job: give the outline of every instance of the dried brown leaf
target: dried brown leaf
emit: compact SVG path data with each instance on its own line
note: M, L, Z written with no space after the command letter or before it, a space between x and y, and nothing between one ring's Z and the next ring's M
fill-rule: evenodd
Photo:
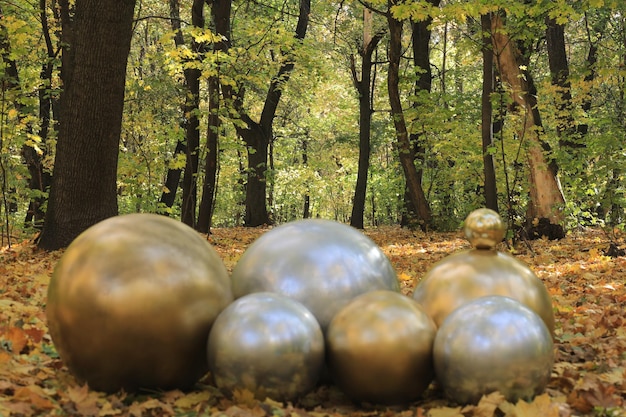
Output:
M505 417L535 417L539 416L546 417L559 417L559 409L558 405L552 403L550 397L546 394L542 394L542 395L535 397L531 403L521 400L520 400L515 404L505 402L499 405L500 410L505 413Z

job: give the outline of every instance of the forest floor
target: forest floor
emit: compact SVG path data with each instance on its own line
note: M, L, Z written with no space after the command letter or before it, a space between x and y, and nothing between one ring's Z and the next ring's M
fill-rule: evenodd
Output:
M0 417L61 415L82 416L270 416L319 417L323 416L482 417L502 416L509 417L626 416L626 256L609 257L604 254L611 242L624 249L625 234L594 229L572 232L564 239L556 241L539 240L520 244L513 249L503 248L530 266L544 282L553 298L556 321L555 362L549 387L531 402L508 403L498 392L486 396L476 405L459 405L448 402L434 384L426 391L422 400L403 407L356 406L332 386L322 386L293 404L255 400L249 392L223 393L203 380L190 392L172 391L136 394L123 393L109 394L93 391L73 378L56 353L47 330L44 310L48 283L54 266L63 252L46 253L38 250L30 240L0 249ZM397 271L404 293L410 294L416 284L432 264L448 255L470 247L459 233L416 233L398 228L378 228L365 231L385 252ZM230 271L248 245L266 229L214 229L209 239Z

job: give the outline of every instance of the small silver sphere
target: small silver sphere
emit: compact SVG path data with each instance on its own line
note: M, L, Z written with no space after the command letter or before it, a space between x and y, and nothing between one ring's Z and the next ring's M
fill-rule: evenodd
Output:
M193 229L177 220L154 214L131 214L109 218L91 227L78 236L65 251L55 268L49 284L46 312L50 334L62 360L78 379L89 383L90 388L110 392L121 390L191 388L208 370L206 359L206 340L215 318L233 299L230 280L226 268L215 250Z
M506 232L506 226L498 213L492 209L482 208L472 211L466 218L464 224L464 232L466 237L473 246L478 249L491 249L496 247L496 245L502 241Z
M356 296L369 291L381 289L399 291L400 287L396 274L389 260L377 245L360 231L347 225L332 221L316 219L307 219L284 224L263 234L244 253L234 268L232 275L233 291L236 298L252 293L265 291L278 293L294 299L305 305L317 319L324 331L335 314Z
M208 339L207 354L210 371L217 387L230 391L237 389L246 389L254 393L257 398L263 400L268 397L278 401L292 401L305 394L315 387L324 365L325 351L323 334L314 316L299 302L275 293L262 292L247 295L236 300L219 315L214 324Z
M437 326L441 325L446 316L462 305L479 297L491 295L499 295L511 297L523 303L537 313L545 322L551 333L553 333L555 323L551 297L543 283L527 265L507 253L490 250L473 249L456 253L441 260L430 268L414 290L413 298L418 301L432 318Z
M348 397L357 402L388 404L397 404L408 403L418 398L433 380L434 374L432 359L432 350L436 332L436 326L430 318L414 300L399 293L391 291L379 290L358 296L342 309L332 320L326 333L328 364L335 383Z
M542 392L549 382L553 363L553 342L551 334L542 319L531 310L517 301L508 297L498 296L490 296L477 299L457 309L446 318L437 332L434 344L434 362L436 377L449 398L461 404L477 402L481 397L494 391L498 391L504 395L508 401L515 402L519 399L527 400Z

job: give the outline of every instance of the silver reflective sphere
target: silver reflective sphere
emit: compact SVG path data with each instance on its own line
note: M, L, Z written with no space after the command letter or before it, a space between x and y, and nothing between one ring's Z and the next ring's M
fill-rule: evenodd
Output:
M434 376L432 357L432 349L437 327L428 316L415 301L397 292L380 290L360 295L353 300L334 317L329 326L326 335L328 364L332 376L338 387L351 399L358 402L389 404L407 403L417 399L430 384Z
M529 399L543 391L549 382L553 363L553 344L552 337L544 322L531 310L517 301L504 296L490 296L477 299L452 312L444 321L438 330L434 344L434 361L436 377L449 398L459 403L475 403L483 396L497 390L503 394L508 401L515 402L519 399Z
M236 300L219 315L209 335L207 348L209 367L216 385L224 390L247 389L254 393L256 397L262 400L268 397L280 401L294 400L312 390L318 381L324 364L325 351L323 334L316 319L301 303L281 295L273 293L262 292L247 295Z
M88 382L91 388L110 392L120 390L190 388L208 369L206 358L206 339L216 317L233 299L229 276L219 256L206 240L185 224L167 217L150 214L132 214L107 219L86 230L71 243L56 266L49 285L46 313L51 337L62 360L78 379Z
M308 219L284 224L263 234L244 253L232 272L233 291L236 298L255 292L267 291L282 294L301 302L314 314L324 331L335 314L352 299L356 296L369 291L382 289L399 291L399 285L396 274L389 260L375 243L358 230L344 224L328 220Z
M464 224L464 232L466 237L473 246L478 249L490 249L494 247L503 240L506 232L506 226L497 212L493 210L485 208L481 208L473 211L466 218Z
M527 265L508 254L492 250L473 249L451 255L443 259L430 268L416 287L413 296L433 319L439 327L447 315L460 306L479 297L490 295L499 295L511 297L521 302L533 310L543 319L552 334L555 324L551 298L544 284Z

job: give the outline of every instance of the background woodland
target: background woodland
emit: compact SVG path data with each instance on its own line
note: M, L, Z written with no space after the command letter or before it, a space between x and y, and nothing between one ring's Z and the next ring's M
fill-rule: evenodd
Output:
M471 210L485 205L499 210L511 229L535 225L542 217L566 230L584 224L624 225L624 136L626 125L626 4L622 1L402 1L188 0L113 2L110 12L119 16L120 4L127 4L128 32L106 24L107 10L97 2L57 0L4 0L0 7L0 140L1 232L3 241L48 223L51 227L43 247L64 247L74 236L61 237L59 215L80 229L114 213L153 212L174 216L205 233L213 226L256 226L307 217L331 218L358 227L397 224L442 231L456 229ZM75 194L81 205L58 207L46 218L53 175L73 180L62 202ZM533 202L533 191L541 191L544 172L562 194L541 207ZM128 37L130 48L109 52L117 60L90 61L89 53ZM126 64L125 77L116 81L124 90L112 98L109 72ZM116 140L105 150L98 132L105 131ZM123 100L123 112L102 105ZM86 108L95 108L92 120L79 113ZM58 160L62 141L66 161ZM92 185L112 184L105 192ZM94 192L81 196L83 184ZM79 129L70 124L75 119L83 120ZM113 127L120 113L119 134ZM106 157L110 161L106 169L99 164Z

